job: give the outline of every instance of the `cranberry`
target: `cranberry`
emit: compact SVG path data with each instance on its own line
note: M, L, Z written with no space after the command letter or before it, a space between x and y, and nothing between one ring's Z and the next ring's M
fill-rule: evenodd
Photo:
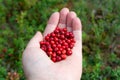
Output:
M54 53L47 51L49 52L47 52L49 56L53 54Z
M55 37L55 33L52 33L51 36L54 37Z
M62 54L66 54L66 51L65 48L62 52Z
M61 44L58 44L57 47L60 48L61 48Z
M61 51L59 49L57 52L57 55L61 55Z
M56 44L53 44L52 47L55 48L56 46Z
M45 39L47 42L49 40L49 36L46 36Z
M61 61L62 59L60 56L56 56L57 61Z
M44 45L45 43L46 42L42 41L41 40L40 45Z
M51 44L53 45L55 42L54 41L50 41Z
M56 37L53 39L56 41L58 41L58 38Z
M61 57L62 59L66 59L67 55L66 57L66 54L62 54Z
M54 53L53 52L52 57L56 57L56 53Z
M62 29L64 30L62 31L67 32L67 29L65 28Z
M50 47L48 49L49 52L52 52L53 49Z
M54 57L50 59L54 62L56 62L56 58Z
M63 35L60 36L62 40L63 39L66 37Z
M54 50L54 51L58 51L58 47L57 46Z
M68 56L72 54L72 51L70 50L68 51L67 52L66 54L68 55Z

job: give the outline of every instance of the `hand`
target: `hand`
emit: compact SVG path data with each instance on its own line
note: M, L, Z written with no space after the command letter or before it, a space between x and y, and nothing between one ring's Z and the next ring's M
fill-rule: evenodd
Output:
M82 72L82 42L81 33L82 35L81 26L82 28L81 24L80 19L76 17L76 13L71 11L71 13L68 8L63 8L60 12L56 12L52 14L49 20L43 35L39 32L38 31L32 39L31 39L23 53L22 61L23 63L23 68L26 76L28 80L80 80ZM73 54L70 56L66 58L67 59L59 62L54 63L50 59L43 50L40 49L40 47L39 43L43 38L45 36L49 33L53 32L57 25L62 28L65 27L67 27L68 31L72 31L75 37L76 42L74 47L73 50Z

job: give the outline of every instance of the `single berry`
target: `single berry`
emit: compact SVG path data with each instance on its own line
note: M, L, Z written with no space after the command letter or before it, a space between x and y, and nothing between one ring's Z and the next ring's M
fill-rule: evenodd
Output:
M54 62L56 62L56 58L54 57L50 59Z
M67 55L66 57L66 54L62 54L61 57L62 59L66 59Z

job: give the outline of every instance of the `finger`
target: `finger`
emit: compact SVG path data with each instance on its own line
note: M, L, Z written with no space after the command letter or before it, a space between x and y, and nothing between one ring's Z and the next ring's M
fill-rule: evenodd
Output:
M72 50L73 54L67 58L65 62L69 62L68 63L72 62L72 63L76 61L81 61L82 59L82 35L81 26L82 28L81 24L80 19L76 17L75 19L74 17L72 24L73 32L75 39L76 42L75 45Z
M73 27L73 34L74 34L75 40L76 42L74 48L73 48L73 53L74 51L78 51L78 53L74 54L78 56L81 56L81 53L82 53L82 25L81 25L81 22L80 19L76 17L76 18L73 19L72 27ZM80 53L79 53L80 52Z
M73 29L73 33L75 37L75 39L77 42L81 42L82 41L81 37L82 37L81 33L82 35L82 27L80 19L76 17L76 18L73 19L72 27Z
M37 32L34 36L30 41L27 46L28 47L40 47L39 41L40 42L43 38L41 32Z
M75 39L76 42L75 45L72 50L72 55L67 57L66 60L60 62L57 64L63 64L64 66L69 65L68 68L69 66L73 68L77 68L82 67L82 30L81 32L82 28L81 30L82 26L79 18L75 17L77 18L74 18L72 24L73 32Z
M67 27L68 31L72 31L72 22L73 18L77 17L76 16L76 13L72 11L68 13L67 18Z
M66 26L66 22L67 14L69 13L69 9L67 8L63 8L60 12L60 18L58 26L61 28L67 27Z
M44 36L45 36L50 33L54 31L58 24L59 20L59 12L54 12L56 13L53 13L48 21L48 23L46 27L44 32Z

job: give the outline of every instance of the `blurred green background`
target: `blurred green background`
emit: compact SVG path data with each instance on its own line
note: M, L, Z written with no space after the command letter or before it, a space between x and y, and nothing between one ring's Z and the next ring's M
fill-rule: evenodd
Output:
M68 7L70 10L75 11L82 22L83 28L82 41L83 39L83 70L82 79L80 80L120 80L120 0L0 0L0 80L26 80L23 72L21 60L22 53L26 45L30 39L38 30L42 32L44 31L47 21L52 13L56 11L58 11L64 7Z

